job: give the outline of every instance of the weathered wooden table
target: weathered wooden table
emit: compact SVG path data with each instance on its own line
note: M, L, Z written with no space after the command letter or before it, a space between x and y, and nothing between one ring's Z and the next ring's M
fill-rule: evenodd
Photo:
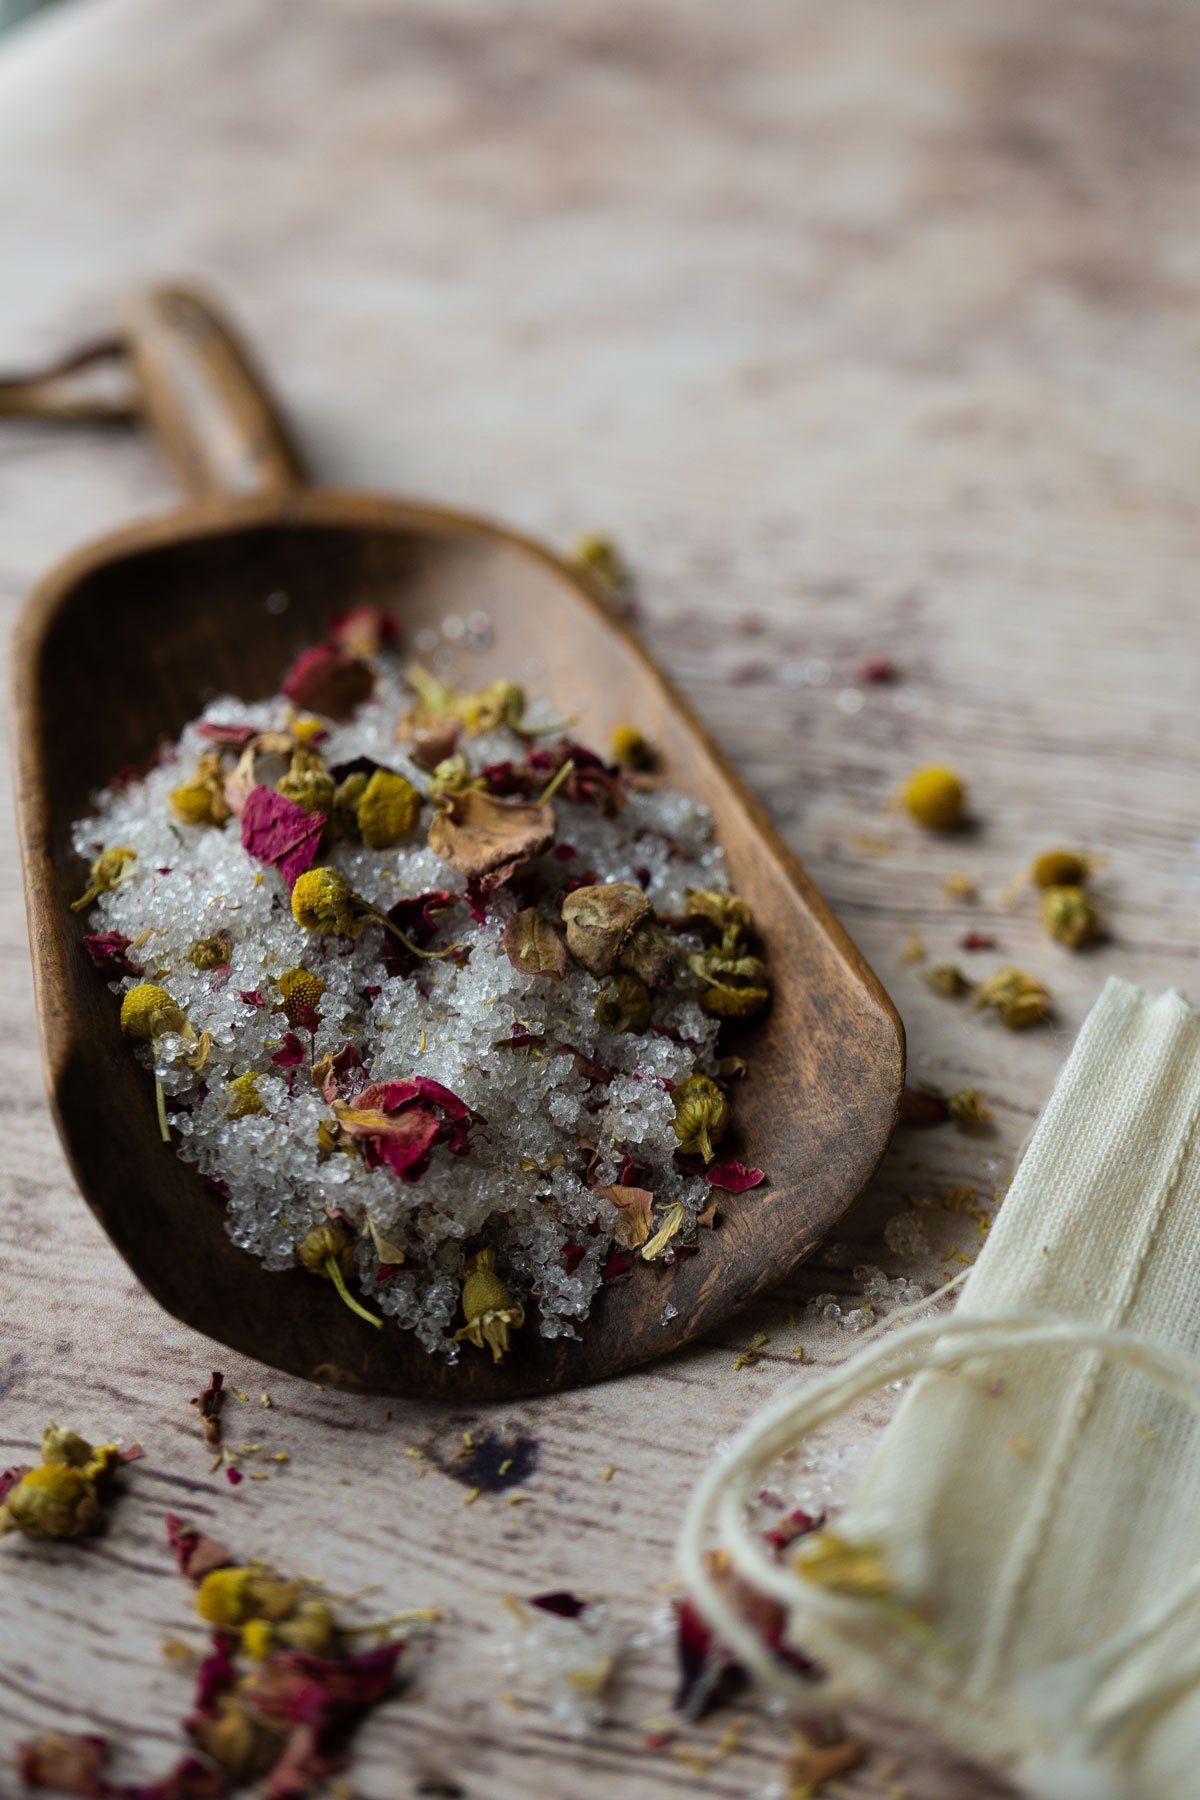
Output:
M10 1793L15 1739L56 1724L110 1733L130 1777L164 1769L175 1752L188 1677L159 1656L161 1639L195 1634L160 1528L170 1506L242 1549L349 1587L381 1581L381 1604L443 1611L414 1694L384 1709L363 1733L352 1785L358 1795L749 1795L776 1776L781 1735L755 1714L738 1751L712 1759L729 1712L648 1753L641 1723L668 1700L671 1652L660 1625L680 1507L714 1445L796 1372L795 1345L816 1368L851 1340L803 1304L821 1291L854 1296L861 1263L933 1282L978 1243L961 1213L925 1212L929 1254L905 1261L881 1237L906 1202L969 1185L989 1207L1105 974L1187 987L1200 953L1200 833L1193 805L1200 748L1200 526L1196 514L1200 19L1180 0L1143 5L850 0L848 4L434 0L87 1L53 13L0 44L0 353L31 362L108 323L133 285L166 274L210 278L253 331L324 477L413 492L497 514L562 543L594 525L614 533L638 570L645 636L758 789L901 1005L916 1079L980 1087L996 1115L990 1134L906 1133L824 1257L716 1340L610 1386L471 1418L315 1391L220 1354L146 1300L75 1195L43 1104L12 823L4 811L0 1433L4 1461L26 1456L48 1416L147 1448L104 1538L51 1553L7 1540L0 1554L0 1791ZM7 619L39 571L81 539L167 502L165 475L136 436L0 425L0 599ZM559 1586L603 1596L642 1645L626 1666L609 1728L583 1745L564 1741L498 1658L504 1595ZM1029 900L1006 910L1000 892L1034 852L1062 840L1106 852L1107 944L1079 957L1048 943ZM1054 1026L1018 1036L929 990L902 951L915 926L932 960L1026 964L1054 990ZM945 757L969 778L978 825L964 840L933 842L881 808L910 765ZM874 1757L841 1791L983 1798L992 1785L880 1725ZM209 1466L187 1399L215 1365L250 1401L230 1401L229 1433L291 1458L234 1491ZM537 1440L525 1504L468 1495L453 1458L467 1428ZM895 683L860 681L867 654L894 658ZM973 905L942 890L957 868L979 884ZM735 1352L766 1331L761 1360L734 1372ZM956 949L969 928L996 939L992 953Z

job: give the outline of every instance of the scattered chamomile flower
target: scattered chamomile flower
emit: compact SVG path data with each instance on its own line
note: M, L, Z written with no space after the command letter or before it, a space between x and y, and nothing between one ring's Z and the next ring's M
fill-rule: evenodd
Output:
M1042 923L1053 938L1072 949L1079 949L1102 935L1102 921L1099 909L1088 893L1078 884L1045 887L1040 910Z
M1064 849L1056 849L1041 853L1035 860L1030 871L1030 880L1041 889L1081 886L1095 865L1080 851Z
M905 784L902 794L904 804L912 816L927 829L944 832L958 827L965 817L966 795L962 781L953 770L939 765L928 765L916 771Z
M957 997L969 991L972 985L956 963L934 964L922 971L922 978L935 991L947 997Z
M675 1111L673 1126L682 1153L701 1155L706 1164L713 1160L716 1145L724 1135L730 1119L730 1110L724 1091L713 1079L702 1074L693 1074L674 1088L671 1097Z
M641 770L651 767L653 756L649 743L638 728L630 724L621 724L614 727L610 735L610 751L613 762L621 769Z
M71 910L77 912L91 905L101 893L111 891L131 876L133 863L137 860L137 852L126 846L118 846L101 852L90 866L88 887L84 894L71 903Z
M983 980L976 989L974 1003L977 1008L992 1008L1006 1025L1013 1029L1022 1029L1045 1020L1050 1013L1050 996L1044 985L1035 978L1014 967L1005 967Z
M455 1333L455 1341L467 1340L479 1349L490 1348L497 1364L508 1350L510 1329L519 1329L524 1323L524 1309L511 1295L504 1283L495 1272L495 1252L490 1249L482 1249L465 1265L461 1300L466 1325Z

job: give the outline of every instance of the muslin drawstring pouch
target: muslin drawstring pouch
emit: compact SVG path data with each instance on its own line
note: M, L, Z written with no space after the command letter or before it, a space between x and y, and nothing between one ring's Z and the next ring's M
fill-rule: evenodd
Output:
M829 1672L828 1693L928 1725L932 1732L1045 1800L1183 1800L1200 1795L1200 1016L1176 993L1155 997L1112 978L1084 1025L952 1317L898 1325L830 1373L786 1391L769 1404L698 1487L680 1545L684 1576L719 1634L769 1686L811 1708L818 1693L763 1646L706 1553L716 1540L730 1569L786 1608L786 1638ZM747 1505L773 1462L870 1392L912 1378L845 1512L781 1561L751 1524Z

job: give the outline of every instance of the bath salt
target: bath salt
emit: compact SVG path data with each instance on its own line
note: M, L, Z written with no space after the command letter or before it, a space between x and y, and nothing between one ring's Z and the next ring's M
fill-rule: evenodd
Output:
M710 813L691 796L577 745L550 700L531 700L507 681L467 694L395 655L387 633L367 629L354 640L305 651L272 700L214 699L146 774L100 791L73 842L93 872L79 903L89 953L120 1005L130 1050L159 1085L160 1119L177 1153L207 1178L234 1242L273 1272L299 1265L334 1280L354 1308L412 1332L431 1353L502 1355L515 1331L575 1337L601 1286L649 1256L668 1261L693 1244L714 1190L703 1174L730 1113L717 1074L721 1018L750 1016L768 1000L761 947L746 907L731 894Z

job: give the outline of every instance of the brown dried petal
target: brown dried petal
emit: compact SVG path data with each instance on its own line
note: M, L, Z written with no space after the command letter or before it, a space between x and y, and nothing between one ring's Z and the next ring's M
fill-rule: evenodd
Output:
M675 942L668 930L651 918L639 923L630 936L619 958L619 966L641 978L649 988L655 989L668 985L675 977L677 966L677 954Z
M534 908L527 908L512 915L507 922L503 937L504 949L514 967L527 975L546 975L556 982L563 980L568 968L568 955L566 943L554 925Z
M653 908L640 887L632 883L612 883L578 888L566 897L561 913L567 926L567 946L576 959L592 974L603 977L612 971L636 926L651 917Z
M472 789L450 796L446 805L435 813L430 825L429 844L434 853L469 879L479 879L509 863L526 860L547 850L555 839L556 821L552 806L518 800L499 799L479 790Z
M654 1195L650 1190L616 1184L596 1188L597 1192L609 1199L620 1212L617 1231L627 1249L636 1249L645 1244L650 1234L650 1224Z

